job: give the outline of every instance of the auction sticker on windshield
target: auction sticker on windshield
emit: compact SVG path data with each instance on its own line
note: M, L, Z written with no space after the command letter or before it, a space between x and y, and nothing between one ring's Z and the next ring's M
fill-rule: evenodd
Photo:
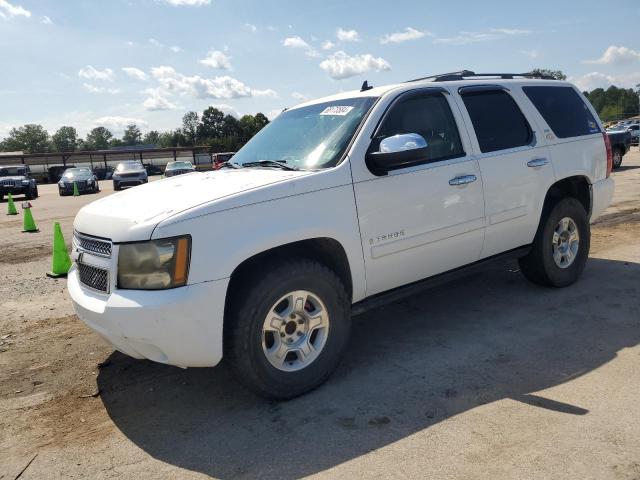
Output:
M348 114L354 107L352 106L330 106L326 108L321 112L320 111L320 115L333 115L344 116Z

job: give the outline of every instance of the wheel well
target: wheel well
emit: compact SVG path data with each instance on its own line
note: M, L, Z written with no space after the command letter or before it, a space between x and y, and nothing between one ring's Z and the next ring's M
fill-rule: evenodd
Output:
M231 275L228 292L238 291L241 287L242 281L254 272L258 271L268 263L281 258L288 258L297 257L315 260L327 266L342 280L350 299L352 298L353 287L350 267L345 250L339 242L330 238L315 238L290 243L261 252L247 259L235 268Z
M590 217L592 200L591 185L587 178L583 176L572 176L560 180L552 185L547 192L544 203L542 214L542 220L546 216L556 203L560 200L567 197L572 197L578 200L584 207L588 217Z

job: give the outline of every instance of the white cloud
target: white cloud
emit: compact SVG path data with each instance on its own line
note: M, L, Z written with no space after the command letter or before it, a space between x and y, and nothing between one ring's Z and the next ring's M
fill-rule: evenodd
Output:
M109 68L105 68L103 71L95 69L92 65L87 65L86 67L79 70L78 75L81 78L92 80L113 81L114 77L114 72Z
M271 110L266 113L267 118L271 121L273 121L276 117L282 113L282 109L273 109L275 110Z
M537 49L533 49L529 50L520 50L520 54L521 53L533 59L535 59L539 58L541 54L540 53Z
M308 96L298 92L294 92L291 94L292 98L293 98L300 101L304 101L308 100Z
M121 116L104 116L94 120L93 123L96 126L103 126L107 128L117 135L122 134L127 125L131 124L135 124L139 127L144 128L148 128L148 123L143 119Z
M160 48L164 47L164 45L160 42L154 38L149 38L148 42L152 45Z
M209 106L211 106L221 111L226 114L229 114L236 118L240 118L240 114L233 106L226 104L213 104Z
M92 84L86 83L82 83L85 88L85 89L92 93L101 93L116 94L120 93L120 90L111 88L96 86Z
M230 57L221 51L213 50L207 54L205 58L200 60L199 63L212 68L216 69L231 70Z
M211 2L211 0L163 0L164 2L174 6L200 6L209 5Z
M0 18L10 18L18 16L23 16L27 18L31 17L31 12L18 5L14 5L10 3L6 0L0 0Z
M296 35L297 36L288 37L284 39L282 43L285 47L304 50L306 55L312 57L318 57L319 53L314 49L304 40L300 37Z
M335 45L332 41L328 40L327 40L323 42L321 48L324 50L330 50L334 48L335 46Z
M336 34L338 40L342 42L356 42L360 41L359 35L356 30L345 30L339 27Z
M174 46L170 46L169 49L174 52L177 53L181 51L182 51L181 47L177 46L178 45L172 45Z
M526 35L532 32L528 30L498 28L494 28L486 31L479 32L465 31L460 31L457 36L449 37L435 38L434 43L457 45L467 45L465 44L494 40L513 36Z
M599 59L582 61L583 63L590 64L625 65L640 60L640 51L636 51L626 47L620 46L612 46L614 45L608 47Z
M258 30L257 29L256 25L250 23L246 23L244 24L245 28L249 29L252 33L254 33Z
M390 65L387 61L380 57L375 57L369 54L350 56L343 51L338 51L320 63L320 67L328 73L333 79L343 79L373 70L379 71L392 69Z
M407 27L404 32L396 32L391 34L387 34L379 41L383 44L394 43L400 43L412 40L416 40L421 38L426 35L433 36L433 34L429 32L421 31L415 29L411 27Z
M148 95L148 96L143 103L143 105L146 110L152 111L171 110L177 108L166 96L164 92L159 89L150 88L145 90L144 93Z
M173 67L165 66L152 68L151 73L165 91L183 95L190 95L196 98L204 99L209 98L226 99L259 96L277 97L277 93L272 89L261 90L253 89L242 82L230 76L223 76L212 78L204 78L197 75L191 76L187 76L177 72Z
M146 80L147 76L144 71L135 67L123 67L122 70L130 77L139 80Z
M46 15L41 17L40 23L47 25L49 25L53 24L52 20L47 16Z
M590 91L596 88L603 88L605 89L613 85L620 88L634 88L636 84L640 83L640 72L636 72L628 74L618 75L609 75L598 72L591 72L584 75L576 77L569 77L568 80L572 82L582 91Z

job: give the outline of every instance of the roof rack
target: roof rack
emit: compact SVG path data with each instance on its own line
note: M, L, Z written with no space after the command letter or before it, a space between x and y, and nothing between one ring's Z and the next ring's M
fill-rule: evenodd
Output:
M478 73L468 70L460 70L462 71L440 74L415 79L405 82L408 83L432 79L435 82L445 81L462 80L466 78L470 78L497 77L503 79L512 79L515 77L534 78L543 79L553 79L553 77L532 72L522 73Z

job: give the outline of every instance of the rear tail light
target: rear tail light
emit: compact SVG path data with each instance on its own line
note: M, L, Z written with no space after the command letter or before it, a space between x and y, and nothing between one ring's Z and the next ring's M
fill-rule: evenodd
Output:
M605 144L607 160L607 166L606 177L608 178L610 175L612 170L613 164L613 158L612 149L609 137L608 137L607 133L603 132L603 136Z

